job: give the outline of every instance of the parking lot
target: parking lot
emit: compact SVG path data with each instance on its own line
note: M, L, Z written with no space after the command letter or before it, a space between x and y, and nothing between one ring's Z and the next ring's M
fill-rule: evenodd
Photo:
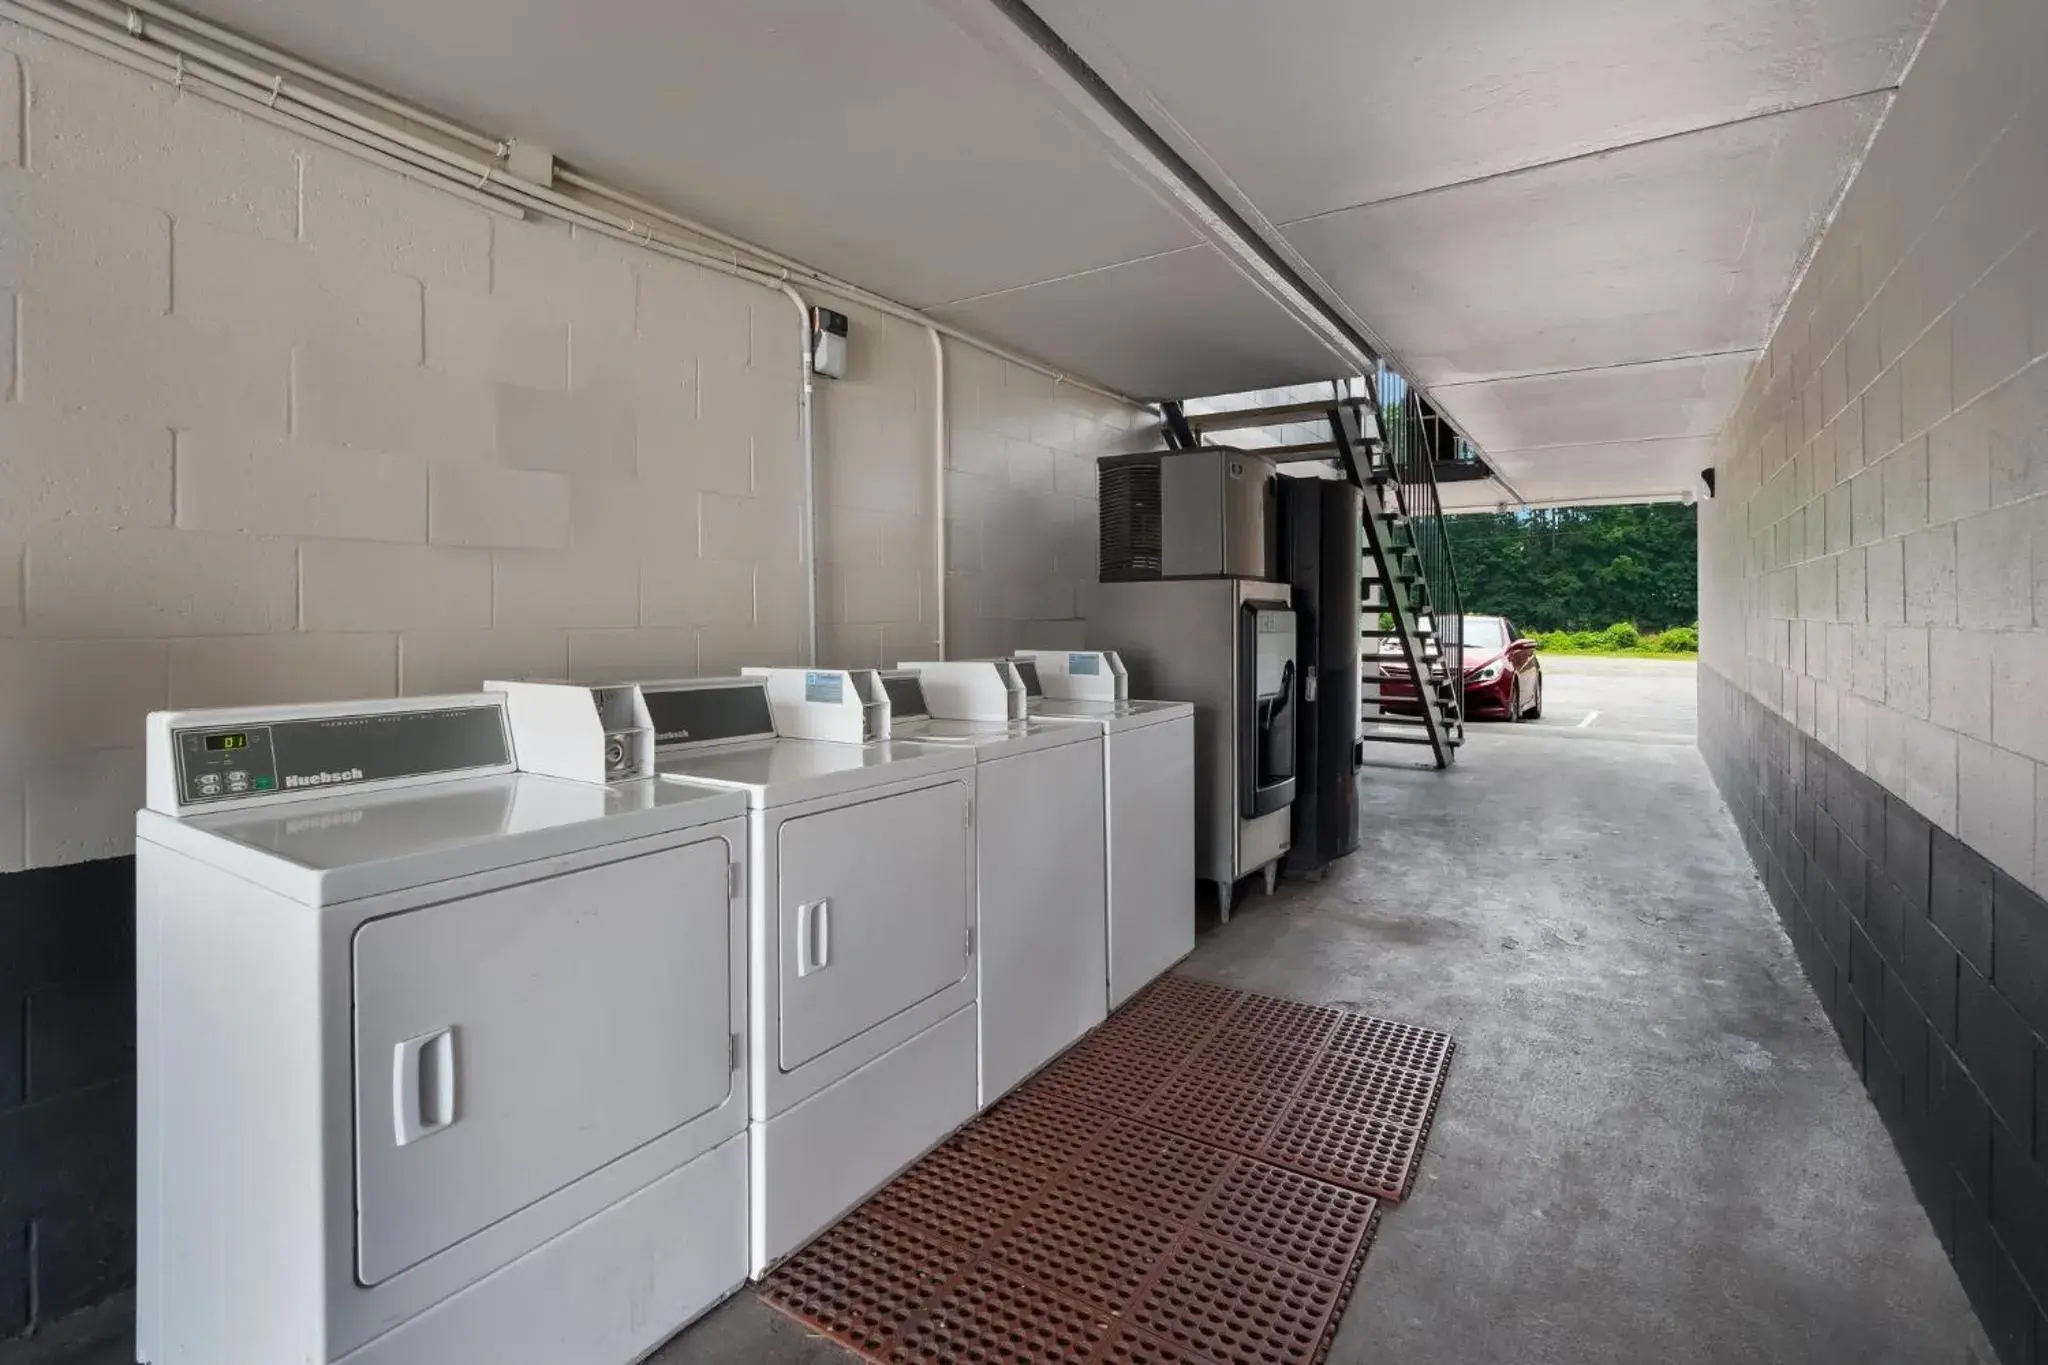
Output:
M1565 736L1653 744L1696 745L1696 664L1692 659L1622 658L1546 654L1540 657L1544 680L1543 716L1512 723L1493 718L1474 720L1467 729L1470 735ZM1368 745L1368 762L1401 764L1402 757L1386 758L1393 751ZM1398 733L1412 733L1412 726Z
M1691 659L1615 658L1545 654L1541 659L1545 682L1545 712L1541 718L1510 725L1491 721L1477 723L1486 733L1567 734L1599 739L1692 744L1696 742L1696 664Z

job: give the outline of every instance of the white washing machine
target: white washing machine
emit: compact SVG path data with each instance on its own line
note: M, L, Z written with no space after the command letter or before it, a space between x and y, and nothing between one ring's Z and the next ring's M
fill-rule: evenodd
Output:
M750 956L750 1271L758 1278L971 1118L975 1111L976 984L972 933L976 775L971 753L886 741L886 709L873 673L776 670L764 676L643 684L661 772L734 790L747 802L749 837L747 892Z
M745 838L744 802L734 793L645 778L609 785L525 772L504 695L480 695L153 714L148 721L148 806L137 814L139 1111L137 1359L157 1365L445 1365L449 1362L626 1365L745 1282L744 916L737 892Z
M1192 951L1195 941L1196 864L1194 846L1195 717L1192 703L1128 699L1127 673L1115 651L1029 651L1020 651L1016 661L1027 687L1027 713L1036 720L1091 725L1104 735L1104 805L1109 868L1107 901L1108 1007L1113 1010Z
M906 663L883 680L890 697L892 735L917 742L956 747L973 755L977 782L976 894L980 1027L979 1101L990 1105L1106 1018L1106 874L1102 736L1096 729L1035 723L1024 717L1023 684L1006 661Z

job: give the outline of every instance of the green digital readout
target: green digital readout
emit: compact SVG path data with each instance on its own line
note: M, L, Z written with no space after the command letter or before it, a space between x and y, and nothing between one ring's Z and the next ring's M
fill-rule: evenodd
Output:
M204 741L206 750L213 752L221 752L246 748L248 744L248 734L243 733L223 733L207 735Z

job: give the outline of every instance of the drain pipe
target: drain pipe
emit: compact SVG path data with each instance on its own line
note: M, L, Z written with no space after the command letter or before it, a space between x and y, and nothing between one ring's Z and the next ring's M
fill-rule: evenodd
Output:
M783 281L778 287L793 306L797 315L800 356L799 445L802 468L802 506L801 551L804 563L806 610L805 664L814 668L819 661L818 629L816 532L814 406L815 381L811 361L810 313L808 305L794 287Z
M933 424L934 454L934 492L933 505L936 570L935 587L935 610L937 631L935 660L944 661L947 657L947 576L948 572L947 481L949 458L949 436L946 399L946 364L943 338L936 327L926 326L933 357L934 379Z

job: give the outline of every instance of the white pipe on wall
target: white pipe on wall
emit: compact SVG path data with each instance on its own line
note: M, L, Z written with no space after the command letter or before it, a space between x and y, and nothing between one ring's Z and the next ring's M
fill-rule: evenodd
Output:
M949 435L946 396L946 368L943 338L937 328L927 326L932 351L934 370L933 426L934 430L934 491L933 506L936 573L934 594L937 632L934 659L946 660L948 582L947 482L949 459Z
M253 87L253 96L271 107L285 99L329 120L360 125L422 157L440 159L478 178L478 190L491 181L513 181L502 165L510 143L484 135L154 0L7 0L0 10L20 5L69 23L64 8L79 10L141 42L155 44L190 61L217 68ZM1147 405L974 336L912 308L565 168L556 171L560 182L743 254L772 269L777 278L800 274L818 288L966 342L1017 365L1132 408ZM488 156L487 163L420 137L406 129L371 123L356 109L294 83L223 54L223 49L321 86Z
M814 667L819 663L817 593L818 581L816 533L814 410L815 380L811 361L812 343L809 307L794 287L784 283L780 288L797 312L800 355L800 453L803 480L801 551L803 555L806 593L806 626L805 663Z
M1077 377L968 333L918 310L816 270L801 263L619 191L572 170L558 170L559 180L610 202L750 256L759 262L802 276L818 290L862 304L888 316L914 323L930 331L972 345L998 358L1053 379L1056 383L1078 388L1131 408L1146 408L1152 405Z

